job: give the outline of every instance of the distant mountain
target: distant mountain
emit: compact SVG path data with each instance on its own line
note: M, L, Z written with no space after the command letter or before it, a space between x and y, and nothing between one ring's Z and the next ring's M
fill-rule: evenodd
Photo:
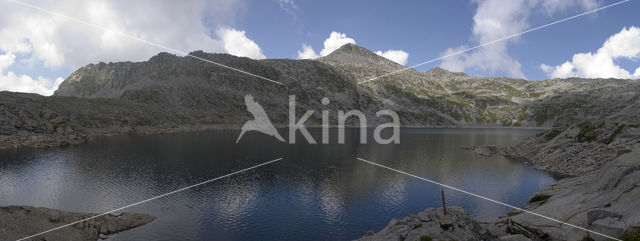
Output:
M272 121L281 124L288 124L288 95L296 95L299 117L306 109L316 111L309 124L320 123L320 110L332 110L331 118L335 122L337 110L363 110L372 126L376 120L375 112L382 109L392 109L398 113L404 126L422 126L549 127L553 125L564 125L585 119L600 118L615 119L619 121L638 121L640 82L636 80L602 79L557 79L538 81L497 77L474 77L437 68L424 72L410 69L362 84L359 82L406 68L364 48L348 43L327 56L312 60L267 59L257 60L224 54L213 54L196 51L193 55L284 83L279 85L190 57L181 57L166 53L161 53L143 62L128 62L89 64L72 73L61 85L52 97L2 92L0 99L0 134L11 135L18 133L54 133L62 131L81 132L88 128L199 125L241 125L250 117L244 105L244 96L250 94L266 109ZM321 104L322 97L328 97L331 102L327 107Z

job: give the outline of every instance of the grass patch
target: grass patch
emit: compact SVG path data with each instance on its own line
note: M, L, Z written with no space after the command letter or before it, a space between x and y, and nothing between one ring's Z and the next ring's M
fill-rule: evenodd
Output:
M434 239L431 237L426 235L422 235L421 237L420 235L420 241L431 241Z
M622 124L617 127L617 128L607 139L603 140L603 143L606 144L610 144L614 140L616 136L620 134L626 126L625 124Z
M640 241L640 229L635 229L630 231L629 231L624 234L621 236L620 237L621 240L626 241Z
M537 194L530 198L528 202L531 203L539 202L543 202L543 203L551 197L550 195L542 194Z
M554 128L550 130L545 132L544 135L545 139L548 141L554 138L563 132L562 131L562 130L558 128Z
M599 124L587 122L583 122L577 125L580 129L580 131L578 135L577 134L578 141L583 142L590 142L597 141L597 136L594 132L595 130L600 128L604 126L604 121L603 121L599 123Z

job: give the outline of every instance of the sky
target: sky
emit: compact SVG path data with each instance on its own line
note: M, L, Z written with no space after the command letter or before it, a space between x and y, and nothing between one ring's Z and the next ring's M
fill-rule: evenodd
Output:
M125 61L143 61L160 52L169 52L158 45L182 52L201 50L260 59L269 58L312 59L326 55L346 43L355 43L402 65L411 66L549 23L618 2L601 0L481 0L383 1L361 0L342 1L284 0L194 0L185 1L151 0L126 1L122 0L68 0L61 1L19 0L33 7L7 0L0 0L0 9L6 10L0 17L0 90L51 95L62 81L79 68L91 63ZM572 77L640 79L640 19L637 14L640 10L639 0L632 0L603 10L556 24L512 38L416 67L420 72L439 67L476 76L502 76L535 80ZM68 16L84 23L60 16L55 14Z

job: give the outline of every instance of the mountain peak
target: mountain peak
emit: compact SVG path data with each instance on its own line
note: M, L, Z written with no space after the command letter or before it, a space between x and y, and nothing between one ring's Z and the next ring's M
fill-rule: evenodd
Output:
M318 60L329 64L343 66L343 67L369 69L369 70L376 69L380 71L385 71L387 72L396 70L403 67L403 66L396 63L375 53L368 49L354 44L349 43L342 46L328 55L320 58Z
M463 72L455 72L444 69L440 67L434 67L425 73L434 76L440 76L438 77L445 76L468 76Z
M358 55L366 57L375 56L377 57L378 55L371 51L365 48L351 43L348 43L343 45L325 57L337 56L350 55Z

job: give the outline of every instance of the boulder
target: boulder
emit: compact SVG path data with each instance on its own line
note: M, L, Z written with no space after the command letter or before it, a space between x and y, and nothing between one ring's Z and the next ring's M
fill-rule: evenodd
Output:
M487 240L492 240L491 236L488 231L477 222L463 209L459 207L447 207L447 215L443 215L443 208L428 209L415 215L411 215L399 220L393 219L388 226L376 233L367 232L360 240L374 241L375 240L421 240L430 238L434 240L455 240L464 241ZM441 227L442 221L447 224L445 228Z

